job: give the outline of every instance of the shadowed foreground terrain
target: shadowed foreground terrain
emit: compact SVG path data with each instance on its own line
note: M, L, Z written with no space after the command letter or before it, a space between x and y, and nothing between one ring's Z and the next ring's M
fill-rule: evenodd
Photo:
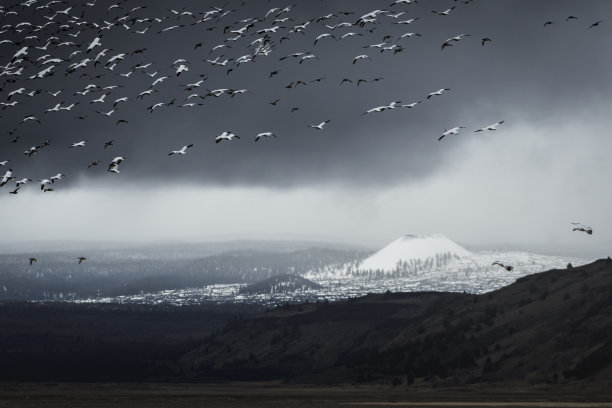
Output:
M513 284L493 292L481 295L454 293L391 293L367 296L336 303L322 303L291 306L251 318L229 322L221 335L210 336L204 344L180 359L184 372L198 380L227 380L282 379L305 383L333 384L342 382L450 386L483 383L561 384L575 382L612 381L612 260L607 259L577 268L549 271L520 278Z
M133 407L173 406L244 407L429 406L612 407L612 260L604 259L581 267L545 272L520 278L516 283L484 295L453 293L385 293L333 303L323 302L288 306L264 312L252 306L211 306L191 307L1 303L0 308L0 386L0 407L126 406Z
M267 383L185 384L4 384L0 391L0 408L31 408L43 406L47 408L76 407L98 408L111 406L115 407L146 408L169 407L243 408L258 407L282 408L381 407L459 407L464 408L491 407L546 408L612 408L612 392L609 387L516 387L474 386L461 388L419 389L385 386L338 386L334 387L289 385L271 382Z
M162 380L176 376L176 360L183 354L202 342L206 337L226 324L230 319L259 312L262 308L255 306L227 305L221 306L193 306L185 307L107 304L37 303L0 303L0 381L129 381Z

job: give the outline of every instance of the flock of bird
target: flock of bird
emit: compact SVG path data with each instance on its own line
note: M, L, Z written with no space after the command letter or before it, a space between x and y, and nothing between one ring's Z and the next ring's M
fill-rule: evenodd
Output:
M4 60L0 64L1 94L7 97L0 104L2 112L9 113L24 106L33 109L9 127L10 143L21 144L21 133L43 123L46 116L72 114L70 120L87 120L93 117L112 118L116 126L129 126L132 117L121 116L125 104L145 104L143 111L151 113L172 107L183 109L194 108L222 98L240 98L250 93L248 89L219 88L210 90L204 86L209 79L202 67L223 72L228 81L238 71L275 55L281 47L290 45L295 37L310 37L314 50L325 44L343 44L363 38L359 46L363 51L345 62L350 65L373 63L381 55L395 55L407 50L407 42L425 35L413 32L377 34L386 27L407 27L418 22L415 8L416 0L395 0L384 9L376 9L363 14L350 11L337 11L298 22L294 12L299 6L261 7L258 15L245 18L238 17L240 10L228 7L207 7L203 10L166 9L163 15L148 13L149 5L135 5L132 0L109 1L97 0L77 4L61 0L25 0L9 6L0 4L0 54ZM153 42L167 33L198 28L198 39L193 39L193 58L180 57L166 63L157 62L146 47L134 48L127 45L140 38ZM405 109L414 109L423 103L434 103L432 98L442 96L452 89L442 87L413 102L394 101L362 111L361 116ZM0 188L10 184L9 193L17 196L21 188L35 179L24 176L25 171L9 164L15 159L6 158L0 164L7 169L0 180ZM109 140L92 141L85 138L57 148L78 151L95 145L99 154L121 148L121 141ZM293 50L274 61L305 67L321 59L314 51ZM111 174L120 174L120 165L127 159L121 154L112 154L105 159L88 160L87 170L101 165ZM26 160L36 160L54 141L42 140L33 144L22 144ZM41 192L52 192L67 174L59 172L54 176L37 178ZM454 1L451 7L441 10L426 10L445 20L475 0ZM343 78L337 86L376 84L385 79ZM242 140L234 131L226 130L214 137L214 143L227 143ZM284 87L289 89L320 84L329 79L322 77L308 81L296 79ZM452 48L473 35L462 33L442 41L441 49ZM254 141L278 138L277 132L262 128L251 135ZM189 143L175 150L170 148L164 152L169 156L182 157L195 147L195 143ZM304 126L317 131L325 131L332 118L322 118ZM454 126L437 135L437 141L459 134L467 126ZM500 120L472 132L495 132L505 121ZM270 70L259 80L274 82L283 69ZM56 100L49 107L34 102L44 96ZM593 234L590 227L576 224L573 230ZM214 32L225 38L219 43L206 40ZM477 41L482 47L495 41L488 37L482 37ZM282 98L265 102L276 107ZM604 21L596 21L587 28L597 28ZM145 81L150 82L143 88L133 89ZM566 22L579 20L577 16L569 16ZM543 27L550 27L555 22L547 21ZM300 106L292 106L290 112L298 111ZM49 89L44 83L50 83L56 89ZM169 83L173 84L175 92L169 91ZM375 41L366 40L375 36L381 40ZM73 92L66 89L79 85ZM90 83L81 87L83 80Z

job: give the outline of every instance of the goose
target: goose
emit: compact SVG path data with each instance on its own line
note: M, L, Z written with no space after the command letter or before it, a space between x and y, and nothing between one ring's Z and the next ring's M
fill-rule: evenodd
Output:
M163 76L158 78L152 83L150 87L153 87L159 83L163 82L164 80L168 78L167 76Z
M33 115L29 115L25 117L24 118L21 122L21 124L25 123L25 122L34 120L40 124L42 123Z
M87 53L88 53L93 50L93 48L97 46L101 46L101 41L100 41L102 36L101 35L92 40L92 41L88 46L86 52Z
M451 90L450 88L441 88L439 90L428 94L427 99L429 99L433 96L437 96L442 95L443 92Z
M57 175L50 177L51 183L53 183L57 180L60 180L67 175L59 173Z
M422 102L423 101L418 101L416 102L415 102L408 104L401 105L401 107L408 108L410 109L415 107L418 104Z
M445 131L438 139L438 141L442 140L445 136L450 135L456 135L458 134L460 129L464 128L466 127L461 126L457 126L459 127L456 127L446 130Z
M158 91L150 89L145 91L144 91L137 95L137 98L139 98L143 99L145 95L146 96L150 95L154 92L158 92Z
M37 148L36 146L32 146L29 150L24 151L24 155L30 157L38 152Z
M58 112L60 109L62 103L57 104L53 107L46 110L45 113L56 112Z
M11 160L6 160L4 161L0 161L0 166L4 166Z
M15 90L9 93L8 96L7 100L9 100L15 95L23 94L26 90L27 89L22 87L20 88Z
M51 183L52 182L48 179L39 179L36 181L40 181L40 189L44 191L47 187L45 187Z
M72 104L65 107L60 107L59 109L61 110L72 111L70 110L81 102L75 102L77 103L72 103Z
M70 144L72 145L68 147L70 148L81 147L85 147L86 141L84 140L82 141L77 142Z
M257 134L256 139L255 137L255 142L257 142L260 138L265 137L272 137L276 138L277 137L274 133L267 131L269 132L264 132Z
M219 143L224 140L232 141L234 138L239 139L240 139L240 137L231 132L227 131L224 131L221 135L217 136L215 140L215 143Z
M90 104L97 103L104 103L106 96L110 94L111 93L107 93L105 94L104 94L98 98L91 101L90 100Z
M415 0L397 0L391 4L390 7L395 6L393 5L404 4L408 5L410 4L417 3L417 1Z
M324 38L329 37L336 39L337 38L328 33L324 33L322 34L321 34L315 38L314 45L316 45L320 40Z
M20 188L20 186L18 186L13 190L9 191L9 194L13 194L14 195L18 194L18 192Z
M128 101L128 97L122 97L117 99L113 102L113 106L114 108L116 107L118 103L122 102L126 102Z
M400 39L405 38L409 38L415 36L422 36L421 34L417 33L410 32L408 33L403 34L399 37Z
M507 271L511 271L515 268L514 267L509 265L505 265L502 263L498 261L496 261L491 264L493 265L497 265L507 270Z
M300 58L300 60L299 64L301 64L306 60L314 58L318 59L319 58L312 54L308 54L310 55L306 55Z
M486 37L484 38L482 38L481 41L481 46L484 46L486 42L491 42L492 40L490 38Z
M349 32L344 34L340 37L340 40L350 37L358 35L361 36L364 34L352 32Z
M105 150L108 147L112 147L113 145L114 140L109 140L111 141L105 142L104 147Z
M324 126L331 121L331 119L320 123L321 124L315 125L309 125L307 126L317 130L323 130Z
M443 51L445 47L449 47L453 45L449 42L453 41L457 42L462 40L464 36L472 36L469 34L461 34L454 37L448 39L442 44L441 48Z
M179 150L174 150L167 154L170 155L185 155L187 149L192 147L194 146L193 144L189 144L189 145L184 146Z
M36 258L31 257L31 258L28 259L30 267L34 262L38 262Z
M432 12L438 15L443 16L447 16L449 15L451 11L455 9L455 6L452 7L444 11L438 11L432 10Z
M589 29L596 27L598 27L601 22L602 24L603 20L600 20L594 23L589 26Z
M367 56L369 55L362 54L355 57L352 63L353 64L360 60L369 59L371 61L372 61L371 57Z
M493 131L497 130L497 127L505 122L503 120L496 123L485 127L474 131L475 132L489 131Z
M420 18L414 18L406 20L405 20L393 23L396 24L402 24L407 25L405 24L410 24L419 19Z
M33 181L31 179L27 178L23 178L21 179L16 181L15 183L17 187L19 187L23 184L25 184L29 181Z
M571 15L567 17L565 21L573 20L577 20L578 18L578 17Z
M113 109L107 112L95 111L98 113L107 117L110 117L116 110L117 109Z
M97 160L92 162L88 165L88 168L90 168L94 166L98 166L101 162L102 161Z
M1 187L8 183L8 181L9 181L15 178L12 175L12 169L10 169L6 171L4 175L0 181L0 187Z
M181 75L182 72L186 72L190 70L189 69L186 65L181 64L177 69L176 67L176 75L177 77Z
M587 233L588 235L592 235L593 231L591 227L580 223L571 223L571 225L574 225L572 231L579 231Z
M85 257L81 257L83 256L77 258L78 260L78 264L80 264L84 261L88 259Z

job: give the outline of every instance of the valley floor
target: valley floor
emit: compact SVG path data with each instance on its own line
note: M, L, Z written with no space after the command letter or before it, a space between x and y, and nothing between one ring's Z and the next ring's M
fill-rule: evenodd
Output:
M354 386L350 385L331 387L300 385L284 385L277 383L186 384L142 384L120 383L81 384L67 383L56 384L48 383L0 383L0 408L61 407L124 407L137 408L176 407L239 408L262 407L278 408L309 407L466 407L577 408L597 408L612 407L612 388L608 384L551 388L545 387L532 388L524 387L475 386L460 388L417 389L404 387L372 386Z

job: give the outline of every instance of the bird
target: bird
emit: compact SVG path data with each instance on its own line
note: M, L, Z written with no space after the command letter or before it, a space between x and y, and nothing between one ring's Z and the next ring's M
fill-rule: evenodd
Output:
M111 141L105 142L104 147L105 150L108 147L114 146L113 145L114 140L109 140Z
M496 261L491 264L493 265L497 265L507 270L507 271L511 271L515 268L514 267L509 265L505 265L502 263L498 261Z
M50 177L51 183L53 183L57 180L60 180L67 175L59 173L57 175Z
M324 126L332 120L330 119L327 120L317 125L309 125L307 126L317 130L323 130Z
M82 141L77 142L70 144L72 145L68 147L70 148L81 147L84 147L86 143L86 141L84 140Z
M28 259L30 267L34 262L38 262L36 258L31 257L31 258Z
M475 132L489 131L493 131L497 130L497 127L505 122L503 120L496 123L485 127L474 131Z
M85 257L81 257L83 256L77 258L78 260L78 264L80 264L84 261L88 259Z
M429 99L433 96L437 96L442 95L443 92L451 90L452 89L446 88L441 88L443 89L439 89L439 90L428 94L427 99Z
M20 188L20 186L17 186L14 190L10 191L9 190L9 194L13 194L14 195L18 194L18 192Z
M12 169L10 169L6 171L4 175L0 181L0 187L1 187L8 183L8 181L9 181L15 178L12 175Z
M97 166L102 162L98 160L96 161L91 162L88 166L88 168L90 168L94 166Z
M546 26L551 25L555 23L551 21L547 21L544 23L544 27L548 27Z
M174 150L167 154L170 155L185 155L187 149L193 147L194 145L192 144L191 144L184 146L178 150Z
M491 42L492 40L490 38L486 37L484 38L482 38L481 41L481 46L484 46L486 42Z
M41 185L40 184L40 189L44 191L47 187L46 186L52 183L51 182L49 179L39 179L36 181L40 181Z
M263 132L256 135L255 142L257 142L260 138L265 137L272 137L276 138L277 137L274 133L270 132Z
M452 7L444 11L438 11L432 10L432 12L438 15L443 16L448 16L453 9L455 9L455 6Z
M234 138L239 139L240 139L240 137L229 131L224 131L221 135L217 136L215 140L215 143L220 143L221 141L226 140L230 141L234 139Z
M352 63L355 64L357 61L362 60L369 59L371 62L372 58L365 54L361 54L363 55L359 55L354 58Z
M578 18L578 17L571 15L567 17L565 21L573 20L577 20Z
M461 126L457 126L459 127L456 127L446 130L445 131L438 139L438 141L442 140L445 136L450 135L456 135L458 134L460 129L464 128L466 127Z
M589 27L589 29L596 27L598 27L601 22L602 24L603 20L599 20L599 21L592 23Z
M584 225L580 223L571 223L571 225L574 225L572 231L579 231L587 233L588 235L592 235L593 231L591 227L589 226Z

